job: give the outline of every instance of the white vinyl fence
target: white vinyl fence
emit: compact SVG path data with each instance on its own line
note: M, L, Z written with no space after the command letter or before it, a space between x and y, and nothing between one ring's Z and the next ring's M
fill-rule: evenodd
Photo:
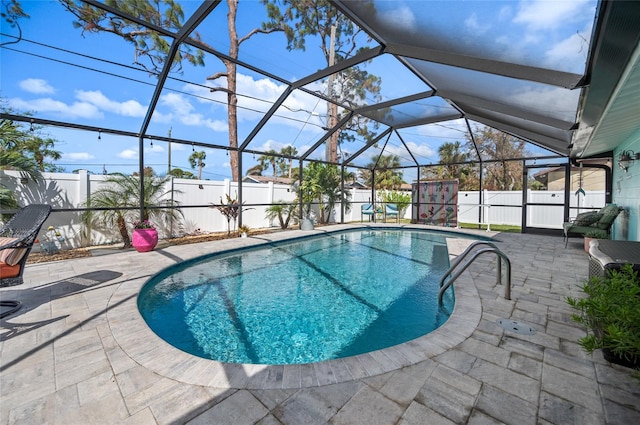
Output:
M174 178L168 181L166 190L174 189L174 199L181 204L182 217L177 223L159 229L161 238L191 234L227 231L227 221L219 211L210 205L226 201L226 194L237 199L238 183L229 181L191 180ZM71 210L82 207L91 193L104 186L107 176L89 174L81 170L78 174L56 173L44 173L41 181L22 181L17 171L0 171L0 184L14 191L20 205L35 203L46 203L58 210ZM480 206L478 192L459 192L458 203L458 222L521 225L522 191L502 192L484 191L484 203ZM80 211L55 211L46 221L40 234L41 242L52 241L61 249L121 242L121 238L115 229L91 229L90 236L82 222ZM279 227L278 219L269 222L264 215L268 204L294 201L295 195L290 186L281 184L243 183L243 223L251 228ZM532 191L529 195L529 202L559 203L558 208L532 207L529 213L529 225L550 228L561 228L563 220L562 192ZM370 189L351 189L351 209L345 212L344 222L361 222L361 205L372 202ZM604 204L604 193L593 191L572 198L572 207L581 207L572 216L584 210L599 208ZM331 220L339 223L341 215L339 203L333 212ZM407 208L403 219L411 219L411 208ZM55 228L54 232L46 232L51 225ZM55 237L55 231L60 232L60 238ZM484 214L478 214L481 207Z
M476 191L470 192L460 191L458 198L458 221L465 223L498 224L521 226L522 222L522 191L484 191L482 205L480 205L480 194ZM562 229L564 210L564 191L534 191L528 190L527 195L528 203L558 204L554 206L530 206L527 215L527 226L543 228ZM588 191L583 195L582 193L570 195L571 217L575 217L580 212L596 210L605 205L605 191Z

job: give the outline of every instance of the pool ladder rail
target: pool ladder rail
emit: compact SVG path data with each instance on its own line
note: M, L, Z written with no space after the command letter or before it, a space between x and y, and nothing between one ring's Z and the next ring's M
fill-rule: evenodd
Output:
M451 266L441 278L439 283L440 289L438 295L438 300L441 305L444 293L454 282L473 262L479 256L486 253L495 253L498 259L497 270L497 284L502 283L502 262L504 261L506 265L506 270L505 299L511 300L511 266L509 258L491 242L487 241L475 241L466 248L464 252L457 257L453 262ZM473 256L461 265L463 261L473 250ZM481 249L475 250L479 245L486 245L490 246ZM449 276L449 280L445 282Z

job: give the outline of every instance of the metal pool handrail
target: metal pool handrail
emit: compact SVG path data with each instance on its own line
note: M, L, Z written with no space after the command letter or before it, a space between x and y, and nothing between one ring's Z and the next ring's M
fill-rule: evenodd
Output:
M502 283L502 261L504 260L506 264L507 279L505 286L505 299L511 300L511 267L509 258L493 243L486 241L475 241L467 247L464 252L457 257L451 266L441 278L439 283L440 289L438 295L438 300L441 305L442 303L443 294L453 283L471 264L477 257L485 253L495 252L498 258L497 273L497 284ZM490 247L475 251L472 257L462 265L462 269L456 270L460 264L475 247L480 245L489 245ZM445 283L447 276L451 278Z

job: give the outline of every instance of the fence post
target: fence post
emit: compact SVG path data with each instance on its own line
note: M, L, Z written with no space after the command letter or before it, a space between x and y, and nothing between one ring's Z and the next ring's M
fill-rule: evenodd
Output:
M224 193L227 195L231 196L230 189L230 180L228 179L224 179L223 181L224 189Z
M87 170L79 170L77 176L77 185L78 201L76 205L81 205L86 204L90 191L89 180L89 175Z

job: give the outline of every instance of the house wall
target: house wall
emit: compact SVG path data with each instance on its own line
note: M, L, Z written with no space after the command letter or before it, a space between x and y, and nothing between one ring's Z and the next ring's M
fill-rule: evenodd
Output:
M606 183L604 175L605 174L604 170L591 168L584 166L582 172L582 183L580 180L579 171L574 171L570 184L570 189L573 193L581 187L585 191L589 190L594 191L601 191L605 190ZM549 172L547 190L552 191L564 190L565 180L565 173L563 169L559 171L553 171Z
M625 173L618 165L617 159L621 151L630 150L636 153L640 152L640 127L635 133L621 144L618 147L614 152L614 160L612 198L613 202L626 209L615 222L612 235L614 240L621 240L640 241L640 160L634 161Z

